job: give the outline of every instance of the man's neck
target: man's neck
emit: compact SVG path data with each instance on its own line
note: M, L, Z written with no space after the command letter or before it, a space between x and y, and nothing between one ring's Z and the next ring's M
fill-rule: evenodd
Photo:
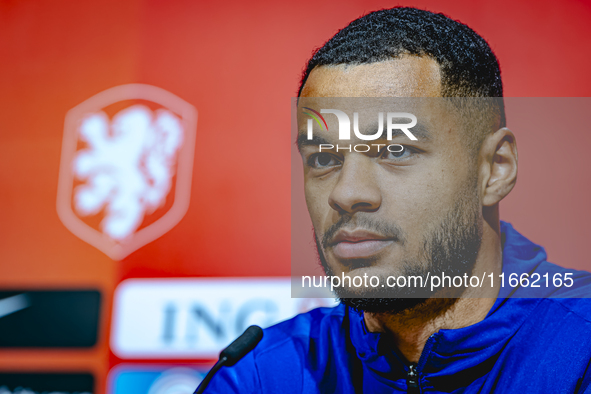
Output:
M410 309L396 314L386 313L364 313L365 324L370 332L382 332L391 336L396 346L409 362L418 362L426 342L431 335L442 329L454 329L466 327L478 323L484 319L494 304L498 295L500 287L500 282L496 280L493 287L488 286L469 288L462 294L461 298L431 298L420 304ZM498 223L496 218L497 227L484 226L484 232L480 249L472 275L480 277L487 277L491 273L496 279L502 271L502 245Z
M453 329L465 327L482 321L495 302L495 298L461 298L457 299L441 298L431 298L424 303L406 311L393 315L387 313L379 314L364 313L365 324L370 332L382 332L391 335L394 343L409 362L418 362L426 342L431 335L441 329Z

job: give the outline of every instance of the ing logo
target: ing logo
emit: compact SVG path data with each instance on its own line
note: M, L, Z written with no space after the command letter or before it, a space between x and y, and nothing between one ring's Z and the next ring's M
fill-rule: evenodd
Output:
M115 260L119 260L165 233L177 224L184 215L189 205L197 113L194 107L165 90L149 85L131 84L111 88L92 97L70 110L66 116L58 189L57 208L58 215L65 226L78 237L97 248Z

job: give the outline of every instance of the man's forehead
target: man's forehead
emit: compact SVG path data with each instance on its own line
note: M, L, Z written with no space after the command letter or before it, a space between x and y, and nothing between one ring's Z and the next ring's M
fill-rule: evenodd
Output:
M441 89L440 69L438 63L430 57L405 55L399 58L375 63L352 65L319 66L313 69L309 76L301 93L301 97L440 97Z

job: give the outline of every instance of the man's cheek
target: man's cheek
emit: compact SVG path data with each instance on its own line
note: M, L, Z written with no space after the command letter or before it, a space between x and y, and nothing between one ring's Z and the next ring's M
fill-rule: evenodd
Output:
M325 218L331 209L328 203L328 194L316 193L306 191L306 202L311 219L316 228L316 224L324 218Z

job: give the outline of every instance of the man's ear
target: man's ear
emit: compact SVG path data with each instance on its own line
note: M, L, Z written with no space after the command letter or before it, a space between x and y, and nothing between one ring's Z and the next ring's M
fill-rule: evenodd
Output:
M484 177L482 181L483 189L483 195L482 202L483 206L492 206L498 203L512 190L517 180L518 158L517 148L514 134L508 128L501 128L487 137L482 145L480 153L482 158L481 167L482 173Z

